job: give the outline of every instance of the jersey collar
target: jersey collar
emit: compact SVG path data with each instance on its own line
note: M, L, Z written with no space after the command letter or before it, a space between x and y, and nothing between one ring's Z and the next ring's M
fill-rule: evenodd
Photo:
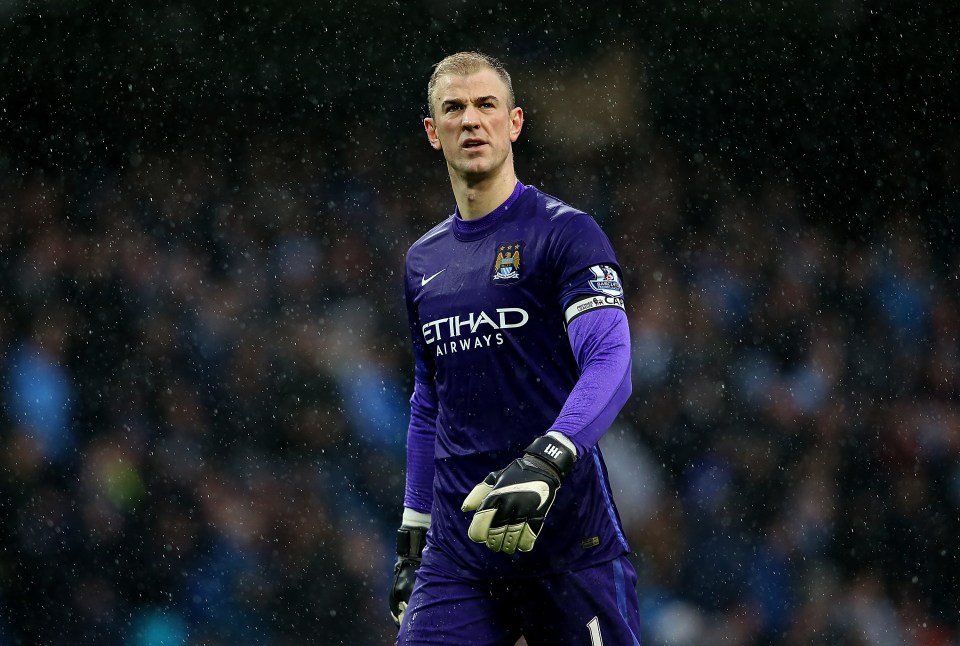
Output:
M455 209L453 216L453 233L458 240L467 241L480 239L495 230L500 224L506 215L527 187L518 181L511 195L499 206L485 216L472 220L464 220L460 217L459 210Z

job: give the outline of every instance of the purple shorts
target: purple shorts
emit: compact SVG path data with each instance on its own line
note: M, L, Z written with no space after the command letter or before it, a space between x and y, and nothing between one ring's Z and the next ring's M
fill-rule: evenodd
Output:
M539 578L508 579L496 581L471 581L436 570L425 562L418 571L416 583L396 643L403 646L430 644L448 646L513 646L522 634L530 646L640 646L639 608L636 590L636 572L626 557L620 557L590 568Z

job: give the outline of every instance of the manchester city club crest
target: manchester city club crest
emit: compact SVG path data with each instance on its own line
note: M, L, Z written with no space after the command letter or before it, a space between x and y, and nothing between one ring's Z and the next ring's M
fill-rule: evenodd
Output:
M511 243L501 243L497 245L497 254L494 264L492 280L496 283L502 284L518 280L520 277L522 242L513 242Z

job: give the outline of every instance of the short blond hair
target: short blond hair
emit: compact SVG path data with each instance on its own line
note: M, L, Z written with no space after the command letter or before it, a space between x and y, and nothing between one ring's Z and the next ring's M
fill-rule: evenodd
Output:
M446 57L434 66L427 88L428 109L431 117L435 117L434 110L434 96L436 85L439 79L448 75L465 76L484 69L489 69L495 72L505 85L508 93L507 100L508 107L511 111L515 106L515 98L510 75L504 66L498 59L479 52L470 51L456 53Z

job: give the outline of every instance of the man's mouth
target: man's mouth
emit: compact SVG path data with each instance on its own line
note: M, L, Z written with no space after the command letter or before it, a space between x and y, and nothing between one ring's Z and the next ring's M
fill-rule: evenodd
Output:
M463 147L468 149L472 148L476 148L485 145L485 142L481 140L471 139L467 140L463 143Z

